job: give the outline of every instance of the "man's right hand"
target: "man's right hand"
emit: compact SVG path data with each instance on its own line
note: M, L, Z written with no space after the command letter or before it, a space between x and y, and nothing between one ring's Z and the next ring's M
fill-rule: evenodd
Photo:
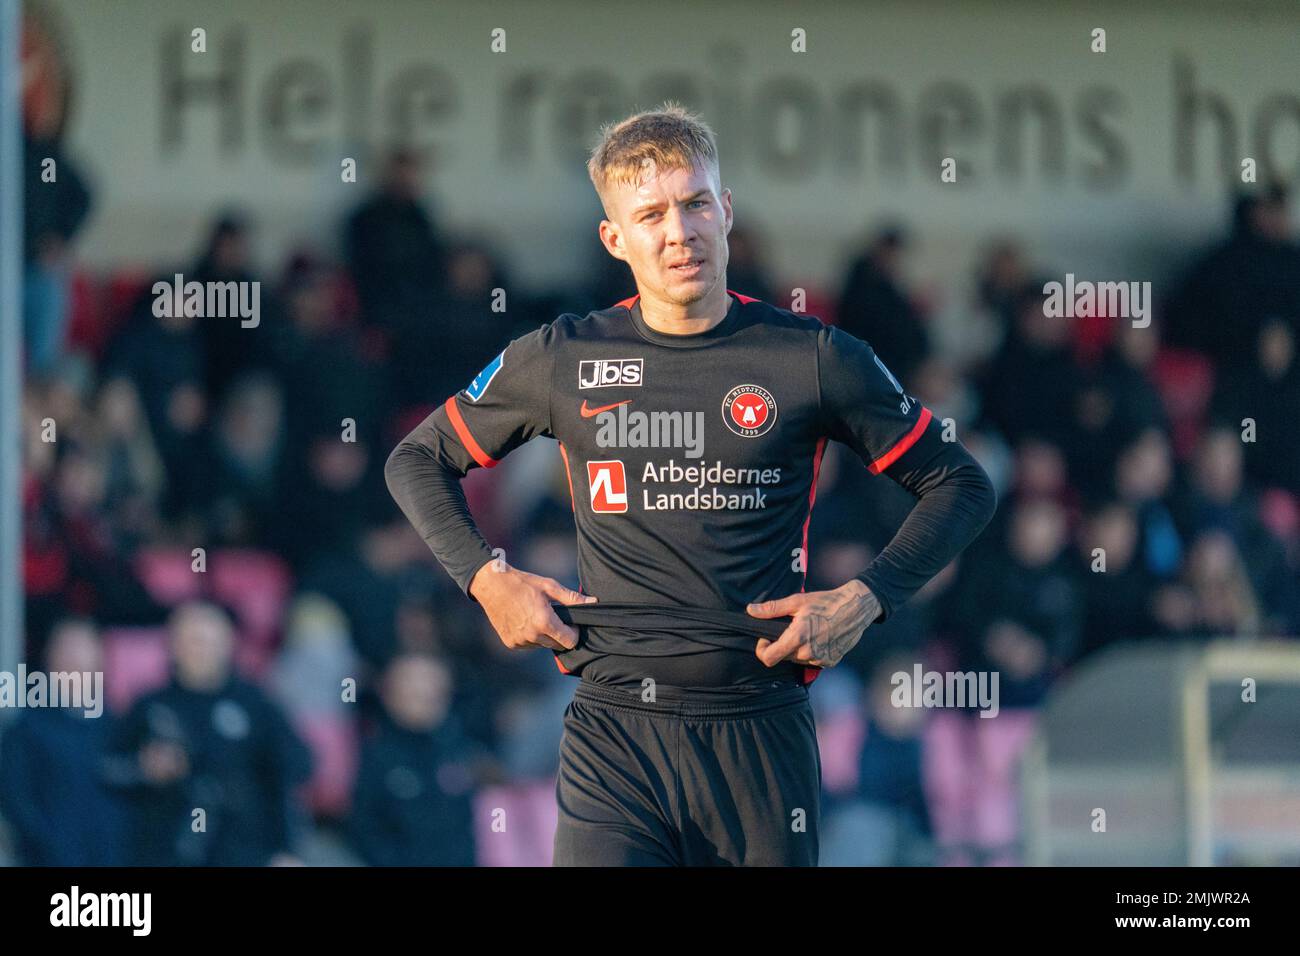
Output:
M574 629L560 621L550 605L552 601L566 605L596 603L596 598L573 591L553 579L514 569L498 559L489 562L479 569L471 581L469 591L483 608L490 622L505 646L512 649L542 647L555 651L571 649L577 646L578 634Z

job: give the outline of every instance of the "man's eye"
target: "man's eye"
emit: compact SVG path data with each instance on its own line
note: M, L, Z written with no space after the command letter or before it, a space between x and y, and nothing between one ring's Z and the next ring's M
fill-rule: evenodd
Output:
M706 205L708 201L704 200L694 200L688 205Z

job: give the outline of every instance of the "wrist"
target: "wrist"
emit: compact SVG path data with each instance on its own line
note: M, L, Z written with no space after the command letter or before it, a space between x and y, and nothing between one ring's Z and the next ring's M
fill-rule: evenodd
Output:
M874 621L882 609L879 599L865 582L858 578L853 578L838 589L856 603L863 611L867 613L868 621Z
M475 600L482 604L481 597L491 586L495 579L495 575L500 573L495 558L484 563L474 574L471 578L468 589L470 596Z

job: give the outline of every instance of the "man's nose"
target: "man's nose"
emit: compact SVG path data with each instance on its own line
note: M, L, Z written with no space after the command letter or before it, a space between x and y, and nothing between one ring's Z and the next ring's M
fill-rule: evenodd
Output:
M670 243L682 244L693 235L693 228L688 219L680 208L674 206L668 209L665 216L665 240Z

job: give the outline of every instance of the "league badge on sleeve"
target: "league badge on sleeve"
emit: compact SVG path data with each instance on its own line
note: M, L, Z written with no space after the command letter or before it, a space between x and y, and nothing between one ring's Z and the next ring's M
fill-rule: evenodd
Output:
M481 397L497 374L503 366L504 350L477 374L470 384L464 391L472 402L477 402Z

